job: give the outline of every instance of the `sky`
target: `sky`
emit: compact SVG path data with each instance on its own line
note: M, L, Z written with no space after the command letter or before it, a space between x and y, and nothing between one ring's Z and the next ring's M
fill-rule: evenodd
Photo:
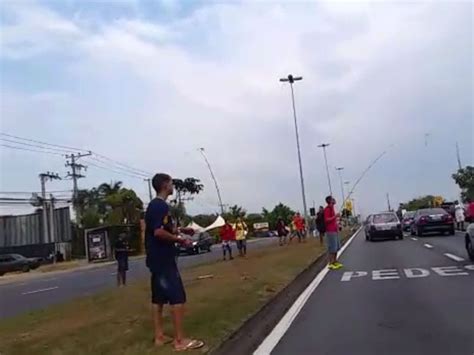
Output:
M366 213L387 209L387 192L393 205L426 194L440 195L455 200L460 193L450 175L457 170L456 145L458 141L462 165L473 164L473 6L470 1L370 2L292 2L288 1L226 2L156 0L90 1L43 1L4 0L0 4L0 132L12 135L97 152L109 158L147 172L166 172L177 178L196 177L204 183L205 191L187 204L189 214L217 212L218 201L211 177L198 148L204 147L219 184L224 205L241 205L252 213L282 202L302 212L301 190L289 85L278 81L290 73L304 78L294 85L307 202L309 206L322 204L329 191L320 143L330 143L327 152L333 195L341 201L341 187L335 167L344 167L345 195L374 158L386 151L354 190L356 211ZM68 170L63 156L10 149L1 145L0 192L40 191L39 173L50 170L64 177ZM148 199L147 183L142 179L94 167L96 160L84 158L80 161L89 167L78 187L87 189L101 183L120 180L127 187L135 189L145 203ZM47 190L62 191L73 189L71 180L47 182ZM0 214L17 213L25 207L0 206Z

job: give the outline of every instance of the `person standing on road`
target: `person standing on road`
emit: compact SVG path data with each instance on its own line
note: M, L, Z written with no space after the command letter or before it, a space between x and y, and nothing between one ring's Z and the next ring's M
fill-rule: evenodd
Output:
M128 270L128 254L130 250L128 242L126 238L126 233L120 233L118 238L114 246L115 256L117 263L118 268L117 269L117 287L121 287L126 285L126 273Z
M321 246L322 245L325 232L326 231L324 217L324 209L321 205L320 207L316 217L316 226L319 236Z
M225 225L221 228L220 233L221 240L222 244L223 255L223 259L225 262L227 251L229 254L229 260L233 260L232 252L231 241L235 239L235 233L231 225L226 221Z
M156 174L151 181L157 196L148 205L145 217L146 229L145 233L146 263L151 272L151 288L152 308L154 324L154 346L162 346L166 343L173 341L171 338L165 336L163 326L163 309L165 304L170 304L174 327L174 349L178 351L201 348L205 343L185 337L183 329L184 306L186 302L186 295L181 277L176 262L177 251L176 244L187 245L191 242L187 239L179 237L179 231L192 235L194 230L185 228L178 230L173 223L166 200L173 192L173 184L171 176L164 174Z
M277 232L279 237L279 245L282 246L287 243L287 239L288 231L284 221L283 218L280 217L278 220L276 228L277 228Z
M244 221L243 221L241 217L238 217L235 226L235 236L237 244L237 247L239 251L239 256L242 257L246 256L247 250L246 241L246 237L248 230L248 228Z
M301 216L299 212L298 213L297 212L293 218L293 221L296 232L297 238L298 236L298 241L301 242L304 238L305 240L305 222L303 218Z
M324 217L326 237L327 248L328 254L328 269L334 270L342 268L343 266L337 259L337 253L340 248L339 230L338 221L337 221L340 216L337 212L337 215L334 208L336 201L332 196L328 196L326 199L327 206L324 210Z
M465 219L464 208L462 204L461 204L457 201L455 201L455 217L457 224L457 229L461 231L465 230L464 229L464 223Z

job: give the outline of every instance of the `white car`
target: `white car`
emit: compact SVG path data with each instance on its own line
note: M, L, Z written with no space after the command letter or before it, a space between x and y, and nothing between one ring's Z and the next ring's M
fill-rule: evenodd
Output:
M470 223L472 224L469 224L466 231L465 240L466 249L469 257L473 262L474 260L474 223Z

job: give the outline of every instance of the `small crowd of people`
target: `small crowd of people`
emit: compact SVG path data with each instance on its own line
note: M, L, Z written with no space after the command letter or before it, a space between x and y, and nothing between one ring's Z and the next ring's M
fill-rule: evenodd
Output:
M246 224L239 216L236 221L234 227L227 221L220 231L220 237L222 244L223 258L224 262L227 258L227 253L229 256L229 260L233 260L232 251L232 242L235 240L239 254L239 257L245 257L247 254L247 240L248 228Z
M203 341L185 336L183 322L186 300L186 293L177 264L178 245L187 245L192 242L187 238L182 238L181 233L191 235L195 232L189 228L178 228L173 222L170 212L169 206L166 201L169 196L173 194L173 182L171 176L164 174L156 174L151 181L157 196L149 203L145 215L145 234L146 264L151 274L150 282L154 335L153 342L158 348L171 342L175 351L181 351L198 349L204 346ZM340 216L335 210L336 199L329 195L326 199L327 206L319 208L315 221L321 244L325 238L328 255L328 269L333 270L339 269L344 266L337 260L337 253L341 245L339 235L338 220ZM233 225L228 222L220 229L220 235L224 260L233 260L232 244L235 240L240 257L245 257L247 253L247 241L248 227L240 216ZM280 246L289 245L295 237L300 243L305 242L308 234L305 219L297 212L293 217L288 227L282 217L278 219L277 228ZM128 267L128 254L131 250L128 244L126 235L121 234L114 245L115 257L118 265L117 280L117 286L125 286ZM164 333L163 308L168 304L171 308L171 312L174 328L174 336L170 337Z

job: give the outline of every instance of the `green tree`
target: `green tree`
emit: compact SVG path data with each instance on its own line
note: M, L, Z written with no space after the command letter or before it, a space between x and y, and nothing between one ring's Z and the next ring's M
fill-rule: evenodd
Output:
M424 208L429 208L438 206L439 204L440 198L444 200L441 196L425 195L427 196L423 196L415 198L405 203L401 203L399 207L399 209L405 209L409 211L413 211Z
M454 174L452 176L456 183L461 189L461 197L463 202L465 203L469 201L474 201L474 166L467 166L464 168L460 169Z
M291 208L285 205L280 202L279 204L274 207L272 211L266 210L268 209L263 208L262 213L265 220L269 222L271 229L275 229L279 218L282 218L286 224L290 223L295 213Z
M178 224L183 225L189 220L184 203L187 194L191 196L198 194L204 189L204 185L200 183L200 180L192 177L188 177L183 180L181 179L173 179L173 183L176 194L176 199L172 201L170 211L172 216L177 220Z
M234 205L232 206L230 206L228 212L224 213L223 218L232 222L236 221L238 217L245 218L247 212L246 211L242 206Z
M114 192L112 191L105 198L105 202L107 209L105 220L108 224L116 224L129 223L127 224L139 223L140 215L143 210L143 203L133 190L124 188L120 188Z

